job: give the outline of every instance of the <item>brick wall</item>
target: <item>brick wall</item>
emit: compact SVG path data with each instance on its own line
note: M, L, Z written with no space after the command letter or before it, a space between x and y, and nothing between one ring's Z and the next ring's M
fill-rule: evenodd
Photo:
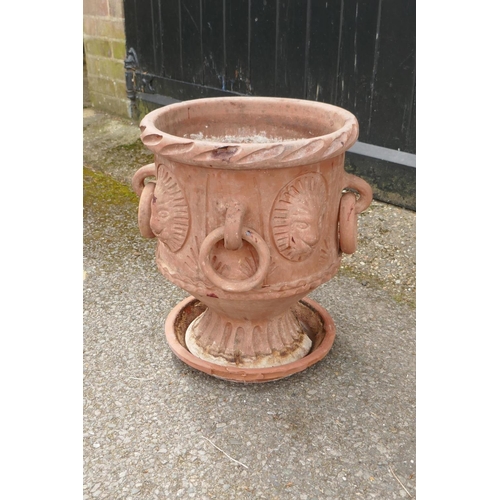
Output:
M93 106L106 111L123 116L129 116L129 101L126 95L124 61L126 53L123 5L123 0L83 0L84 45L88 83L89 95Z

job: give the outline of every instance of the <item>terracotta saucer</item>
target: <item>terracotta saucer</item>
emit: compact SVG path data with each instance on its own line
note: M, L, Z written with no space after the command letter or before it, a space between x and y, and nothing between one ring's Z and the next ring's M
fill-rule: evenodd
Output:
M272 381L284 378L304 370L323 359L332 347L335 337L336 330L333 320L326 310L313 300L306 298L300 300L292 310L295 315L312 341L311 351L304 357L296 361L280 366L264 368L239 368L235 366L223 366L203 360L195 356L186 348L185 335L187 328L192 321L204 311L207 307L191 295L174 307L167 317L165 325L165 331L168 344L176 356L184 362L194 368L217 378L244 383L255 383Z

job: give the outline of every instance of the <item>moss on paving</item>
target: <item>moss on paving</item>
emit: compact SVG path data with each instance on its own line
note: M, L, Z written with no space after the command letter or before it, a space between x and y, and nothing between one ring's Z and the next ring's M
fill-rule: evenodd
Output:
M83 167L83 196L84 206L104 204L107 205L122 205L130 203L138 206L138 198L132 189L109 176L101 172L98 172L87 167Z
M85 218L84 231L84 245L108 245L112 244L114 248L130 249L131 242L137 240L139 236L139 231L136 225L138 198L132 189L106 174L84 167L83 172L83 204Z

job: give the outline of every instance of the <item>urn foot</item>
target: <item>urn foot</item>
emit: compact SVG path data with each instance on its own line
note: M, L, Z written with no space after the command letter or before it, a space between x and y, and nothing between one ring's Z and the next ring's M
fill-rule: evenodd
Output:
M231 366L243 368L263 368L284 365L302 358L307 355L311 348L312 342L293 313L291 309L280 316L267 321L238 320L221 315L209 307L190 324L186 332L185 341L190 352L201 359L224 366Z

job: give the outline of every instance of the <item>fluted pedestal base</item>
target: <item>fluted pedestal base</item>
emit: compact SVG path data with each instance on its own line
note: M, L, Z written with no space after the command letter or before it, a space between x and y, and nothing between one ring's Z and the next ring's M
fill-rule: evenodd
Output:
M209 308L205 312L196 318L188 327L185 338L186 344L190 352L201 359L224 366L231 366L249 368L261 368L284 365L297 360L307 355L311 348L312 342L303 329L291 309L282 315L269 321L240 321L222 315Z

